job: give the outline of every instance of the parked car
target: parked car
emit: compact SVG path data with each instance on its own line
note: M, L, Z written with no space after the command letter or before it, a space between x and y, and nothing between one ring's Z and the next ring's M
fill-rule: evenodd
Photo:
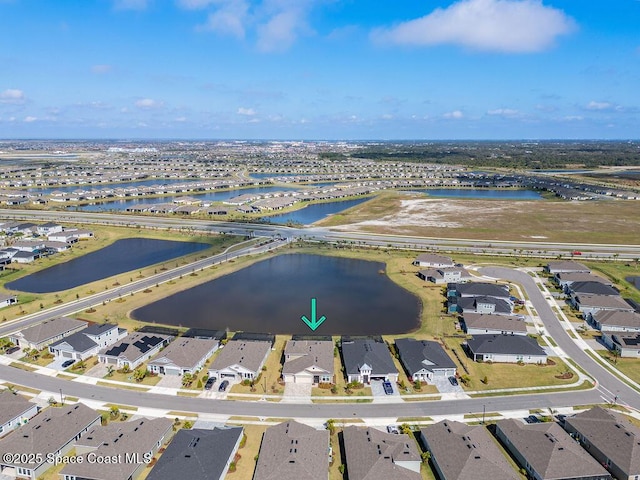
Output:
M14 346L7 349L6 348L5 354L11 354L21 349L20 348L19 346Z
M400 432L398 428L394 425L388 425L387 428L387 432L393 434L400 434Z
M457 386L458 384L458 382L455 376L450 376L448 379L452 386Z
M526 423L532 424L535 423L540 423L540 419L535 415L530 415L524 419Z
M66 368L72 365L76 361L73 359L69 359L71 360L66 360L66 361L62 363L62 368Z
M224 380L224 382L223 380L219 386L218 391L220 392L225 392L229 384L229 382L228 380Z
M214 377L210 377L205 384L204 389L207 390L211 390L212 387L216 380L216 378Z
M393 394L393 388L391 382L387 381L384 381L383 384L383 388L386 395L390 395Z

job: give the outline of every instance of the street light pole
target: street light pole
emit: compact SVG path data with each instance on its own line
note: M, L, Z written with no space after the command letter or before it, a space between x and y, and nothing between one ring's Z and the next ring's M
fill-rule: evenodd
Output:
M486 408L484 404L483 405L483 410L482 423L484 426L485 422L485 418Z
M59 389L60 395L60 402L62 406L64 403L62 390L61 388Z

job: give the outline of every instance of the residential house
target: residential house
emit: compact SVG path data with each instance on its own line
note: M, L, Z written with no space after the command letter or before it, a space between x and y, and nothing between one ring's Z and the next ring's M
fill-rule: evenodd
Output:
M420 468L421 462L421 457L414 439L405 434L394 434L386 433L370 427L362 427L350 426L343 429L344 456L343 461L346 465L346 469L349 480L421 480Z
M107 364L119 369L127 366L131 371L150 358L170 343L174 337L169 335L156 334L152 334L141 332L133 332L109 347L101 349L98 355L99 362Z
M405 369L409 378L413 381L422 381L433 382L434 377L446 378L456 375L456 366L439 343L434 341L418 340L411 338L395 339L395 345L399 355L399 358Z
M527 335L527 326L525 321L521 316L488 314L469 312L463 314L461 321L461 325L464 331L469 335L492 334Z
M590 315L590 319L598 330L612 332L640 332L640 313L633 311L605 310L601 310Z
M431 462L439 478L443 480L476 480L480 479L501 480L517 480L521 477L510 464L504 454L492 438L484 425L469 425L455 421L445 420L421 429L421 439L426 449L431 455Z
M334 383L334 343L330 340L289 340L284 350L284 364L282 370L282 375L285 383L302 383L307 384L330 383Z
M456 265L450 257L434 254L421 254L416 257L412 265L423 267L432 267L436 268L445 267L453 267Z
M327 480L329 463L329 431L316 429L293 420L270 427L264 432L253 480L283 480L287 479L322 480Z
M544 271L552 275L555 275L559 273L590 273L590 269L584 265L578 262L574 261L551 261L544 267Z
M565 430L582 445L590 455L608 470L617 479L631 479L640 478L640 429L632 423L621 413L596 406L588 410L566 418L564 426Z
M167 347L156 355L153 359L148 362L147 369L153 373L171 375L195 374L203 368L206 362L220 346L218 339L203 339L197 338L179 337Z
M572 283L577 282L598 282L606 285L613 286L613 284L608 280L602 277L595 275L591 273L581 272L572 272L562 273L556 273L553 279L563 290L563 291L568 292L568 288Z
M209 368L209 377L213 377L219 379L228 379L240 381L247 380L254 380L260 373L272 348L272 342L266 341L239 340L234 338L229 341L213 361Z
M40 257L40 253L35 252L21 251L17 251L11 258L12 262L17 263L31 263Z
M398 373L386 343L380 338L358 338L342 337L341 344L342 356L348 383L353 382L368 384L373 380L385 380L397 382L398 378Z
M496 435L505 447L513 456L520 466L525 469L530 477L539 480L577 479L584 480L611 480L609 473L597 462L555 422L527 424L520 420L512 419L506 419L496 422Z
M57 357L79 360L84 360L92 356L97 355L100 350L109 346L124 338L128 332L124 329L120 329L117 325L105 323L103 324L93 324L82 330L55 342L49 346L49 352L53 354Z
M13 334L9 337L12 342L23 349L27 348L40 350L59 340L83 329L88 326L88 322L66 317L57 317L32 326Z
M147 477L147 480L174 480L178 479L201 480L223 480L226 475L238 449L243 433L243 427L229 427L221 428L217 427L211 430L201 429L182 429L177 432Z
M528 336L518 335L510 335L494 334L492 335L474 335L471 339L467 340L467 348L471 357L475 361L487 361L505 363L546 363L547 359L547 353L538 344L536 340Z
M582 294L578 294L572 297L572 301L574 308L581 312L587 321L591 321L592 315L599 311L615 310L631 312L635 310L620 296Z
M509 300L510 296L508 285L502 284L482 282L471 282L468 283L452 286L448 289L455 291L456 296L461 297L490 297L498 299Z
M57 408L51 407L44 410L30 421L0 440L0 473L12 474L20 478L37 479L53 465L46 460L48 455L64 455L72 449L74 442L94 426L100 424L101 418L97 412L82 404L78 403ZM13 459L36 460L32 461L8 462L4 455L8 452L15 454Z
M156 452L169 438L173 432L173 421L167 418L158 418L152 419L140 418L136 420L124 422L111 423L105 426L95 426L82 437L75 442L75 452L78 457L82 458L82 462L68 462L59 473L62 480L135 480L148 465ZM91 461L95 458L115 458L119 461L105 465L104 463Z
M613 287L597 281L585 281L581 282L572 282L567 288L567 293L574 297L581 294L601 295L616 296L620 295L619 291Z
M620 333L616 334L609 332L603 332L602 338L609 348L617 353L620 357L631 358L640 358L640 333Z
M506 300L488 296L480 296L476 297L459 297L455 298L456 303L451 304L451 298L450 296L449 309L450 313L460 313L464 315L470 313L504 315L511 315L513 312L513 304Z
M3 308L14 304L18 302L17 296L16 295L6 294L0 294L0 308Z
M30 402L24 397L15 393L5 389L0 391L0 437L6 435L26 422L38 413L38 408L37 404Z
M445 267L441 268L434 268L418 271L417 276L423 280L437 284L460 283L471 281L472 277L466 269L461 267Z
M40 235L47 236L51 234L59 233L63 231L62 225L50 222L49 222L36 226L36 232Z
M38 253L43 250L45 246L44 242L34 239L30 239L28 240L19 240L12 243L11 246L17 250L23 252Z
M58 232L47 235L47 239L51 241L62 242L70 244L76 243L78 242L78 238L75 233L76 232L70 231L61 231L63 232Z

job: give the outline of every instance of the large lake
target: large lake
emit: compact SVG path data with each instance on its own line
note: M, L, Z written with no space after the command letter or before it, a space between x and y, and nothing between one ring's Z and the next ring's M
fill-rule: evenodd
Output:
M482 188L478 189L470 188L433 188L429 189L411 190L437 197L454 198L489 199L513 200L540 200L543 198L539 192L533 190L519 189L486 189Z
M285 224L289 222L297 223L307 225L323 219L329 215L337 213L367 201L370 198L359 198L350 200L338 201L326 203L311 204L301 209L287 213L274 215L268 217L264 217L263 220L268 222L280 224Z
M317 316L326 316L326 321L317 328L316 333L337 335L342 334L358 335L407 333L419 326L420 302L416 296L398 286L384 274L379 273L384 263L306 254L286 254L259 262L242 270L178 293L133 311L132 317L141 321L195 328L224 329L281 334L309 334L313 332L300 320L302 315L310 316L310 298L317 298Z
M102 249L40 271L6 284L7 289L36 293L47 293L61 291L115 275L139 269L209 248L210 245L203 243L174 241L140 238L121 239Z

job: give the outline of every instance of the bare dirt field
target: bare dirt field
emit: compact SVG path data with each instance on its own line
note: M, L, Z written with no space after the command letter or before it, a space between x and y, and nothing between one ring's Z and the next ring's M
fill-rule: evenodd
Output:
M636 244L640 243L640 202L631 200L583 201L515 201L429 198L422 195L383 194L377 198L317 223L321 226L331 226L337 229L368 232L436 237L523 241L541 239L556 242Z

